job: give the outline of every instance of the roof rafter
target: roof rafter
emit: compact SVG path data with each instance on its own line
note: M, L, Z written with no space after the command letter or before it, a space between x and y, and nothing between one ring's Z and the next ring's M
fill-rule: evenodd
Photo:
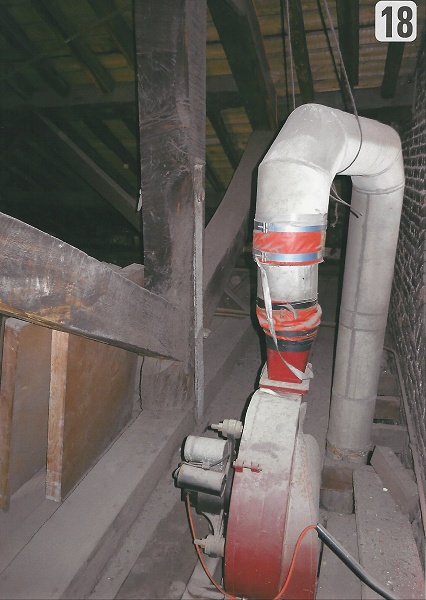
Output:
M385 99L393 98L395 94L398 77L405 47L405 42L389 42L388 47L381 89L381 96Z
M104 68L95 54L81 37L77 37L77 32L75 28L60 8L55 0L31 0L40 15L53 30L62 38L73 54L84 68L89 72L103 92L109 92L113 90L115 82L108 70Z
M313 101L314 97L314 89L313 80L310 63L303 17L303 10L301 4L301 0L289 0L289 12L290 28L291 32L290 39L293 56L294 65L296 70L300 92L303 103L308 103Z
M248 117L253 129L272 129L276 127L276 95L274 86L270 75L269 68L259 24L252 0L208 0L208 6L225 52L234 78L241 96Z
M359 0L336 0L336 6L338 22L338 27L339 43L341 50L345 67L351 87L358 85L359 63Z
M140 230L140 222L139 217L136 211L136 199L131 196L124 190L86 154L62 131L48 118L38 113L39 120L43 125L45 130L50 133L52 141L52 147L61 154L72 168L85 180L129 222L138 230Z

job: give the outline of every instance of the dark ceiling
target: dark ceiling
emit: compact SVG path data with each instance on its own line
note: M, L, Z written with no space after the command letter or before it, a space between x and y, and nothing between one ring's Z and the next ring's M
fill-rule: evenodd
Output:
M139 194L138 128L135 65L133 1L122 0L0 0L1 95L0 181L1 185L0 210L64 240L98 259L122 265L140 261L139 218L135 211ZM207 31L206 214L209 219L223 195L253 130L277 129L295 105L313 101L351 111L352 105L341 69L340 48L359 113L401 127L409 120L414 86L413 78L421 37L410 43L382 43L374 38L374 0L208 0ZM419 1L419 30L424 20L424 3Z

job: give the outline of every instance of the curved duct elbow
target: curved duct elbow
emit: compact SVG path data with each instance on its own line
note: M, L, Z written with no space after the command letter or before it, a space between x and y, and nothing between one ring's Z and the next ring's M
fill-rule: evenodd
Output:
M315 337L321 313L317 300L318 263L323 259L330 187L335 176L341 174L352 176L353 188L351 205L362 215L358 218L351 217L350 222L333 394L349 402L352 410L375 397L390 291L403 194L404 176L400 139L393 129L377 122L318 105L308 104L300 107L291 114L259 167L257 199L253 243L254 257L259 267L257 315L266 335L268 352L268 379L296 383L309 376L307 368L310 347ZM370 439L340 439L341 419L353 420L354 415L338 408L339 417L335 426L332 401L329 441L334 450L344 447L364 453Z

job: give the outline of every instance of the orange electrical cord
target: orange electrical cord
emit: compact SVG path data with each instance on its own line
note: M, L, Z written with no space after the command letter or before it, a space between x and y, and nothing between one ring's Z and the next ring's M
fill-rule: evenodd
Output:
M293 556L285 583L277 595L272 600L280 600L286 589L290 581L294 569L298 551L302 541L305 535L308 531L316 528L316 525L308 525L301 533L296 544ZM215 588L228 599L233 600L239 600L238 598L226 592L220 586L213 578L208 569L202 556L200 548L194 544L199 560L208 578ZM193 541L196 539L195 529L191 511L189 494L187 491L185 498L186 506L190 528L191 534Z
M231 600L238 600L234 595L229 594L222 589L219 584L216 583L209 571L202 556L200 548L195 544L194 544L199 560L208 578L217 590L227 598ZM190 503L189 493L187 491L185 499L188 517L193 542L196 538L195 529L193 520L191 512Z
M296 544L292 560L290 566L289 571L284 584L279 593L275 596L273 600L280 600L284 593L291 579L292 574L294 569L298 551L305 535L308 531L316 528L316 525L309 525L303 530L299 536L298 540Z

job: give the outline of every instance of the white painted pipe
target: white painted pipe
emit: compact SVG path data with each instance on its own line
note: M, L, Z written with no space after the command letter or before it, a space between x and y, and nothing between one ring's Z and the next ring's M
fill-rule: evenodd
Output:
M359 218L351 215L350 219L329 426L327 441L329 453L335 458L364 461L371 446L371 433L394 264L404 187L404 170L399 136L392 128L369 119L356 117L338 110L309 103L298 108L290 116L259 167L256 221L270 224L293 223L296 227L323 223L327 216L330 186L336 174L351 175L353 184L352 207L362 214ZM262 264L272 289L286 288L288 279L299 282L298 292L290 283L288 287L292 302L309 298L316 288L311 277L317 277L317 264L299 266Z

